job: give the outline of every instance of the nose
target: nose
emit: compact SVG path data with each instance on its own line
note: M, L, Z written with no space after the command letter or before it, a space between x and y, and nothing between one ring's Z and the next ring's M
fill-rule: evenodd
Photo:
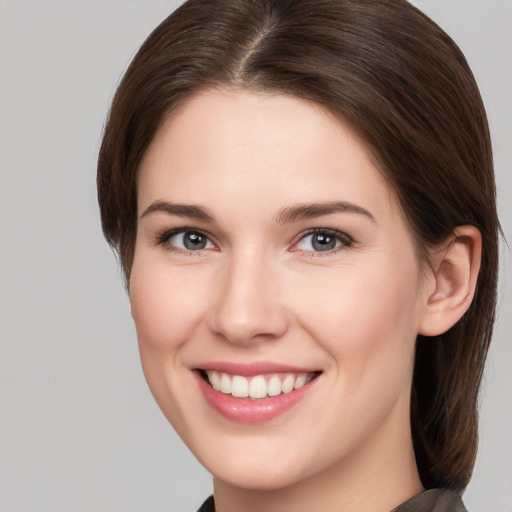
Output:
M228 261L218 276L218 287L217 300L210 312L210 329L217 335L234 344L255 344L280 338L288 328L288 316L282 298L280 287L280 281L276 267L270 261L266 261L257 255L242 257Z

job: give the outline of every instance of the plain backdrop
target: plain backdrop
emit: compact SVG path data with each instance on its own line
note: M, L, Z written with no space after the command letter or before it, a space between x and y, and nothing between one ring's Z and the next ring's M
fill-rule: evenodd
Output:
M119 78L144 38L179 2L156 0L59 1L55 0L0 0L0 512L122 512L194 511L211 491L210 475L190 455L153 402L142 375L129 307L115 259L102 238L95 192L95 164L104 117ZM494 143L501 219L506 237L512 241L512 9L511 0L417 0L417 4L434 19L459 43L473 68L487 106ZM464 497L471 512L512 512L512 323L510 251L503 243L499 317L482 393L480 450L473 479Z

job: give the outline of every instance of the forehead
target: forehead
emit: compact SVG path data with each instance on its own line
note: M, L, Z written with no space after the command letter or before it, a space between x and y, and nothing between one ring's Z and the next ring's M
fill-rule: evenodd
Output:
M375 165L371 154L361 137L349 124L320 105L287 95L263 93L225 88L203 91L190 98L169 116L158 131L143 158L139 171L139 210L152 201L162 199L208 203L220 194L243 196L247 205L261 205L262 192L268 201L278 194L282 205L301 202L349 200L370 205L375 209L396 209L394 195Z

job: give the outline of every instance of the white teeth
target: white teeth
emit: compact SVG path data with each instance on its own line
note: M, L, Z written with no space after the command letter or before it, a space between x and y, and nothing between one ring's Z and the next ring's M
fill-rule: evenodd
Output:
M210 376L209 374L209 379L212 386L215 390L220 391L221 389L221 379L217 373L215 372L211 372Z
M292 391L294 387L295 381L294 376L290 375L288 375L284 380L282 384L282 392L284 393L288 393Z
M232 376L232 388L231 392L232 396L236 397L245 398L249 395L249 385L248 381L245 377L241 376Z
M302 374L285 374L273 375L269 378L263 375L255 376L249 379L243 376L226 374L221 372L213 371L209 370L205 372L211 385L214 389L223 393L232 395L233 397L258 399L268 397L273 397L282 393L285 394L302 387L314 377L314 373Z
M267 384L265 378L262 376L257 376L252 379L249 388L249 396L254 399L261 398L267 396Z
M305 385L307 377L306 375L299 375L295 381L294 385L294 389L298 389Z
M221 387L220 391L225 394L231 394L232 390L231 378L226 374L222 373L224 374L221 374Z
M269 396L276 396L282 393L282 385L281 381L278 376L272 376L268 383L268 388L267 392Z

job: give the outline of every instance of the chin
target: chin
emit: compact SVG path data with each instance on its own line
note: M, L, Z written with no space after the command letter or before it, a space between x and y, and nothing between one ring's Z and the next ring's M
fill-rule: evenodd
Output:
M291 486L304 478L299 476L294 468L276 465L274 460L264 465L252 463L245 458L242 458L229 464L218 465L214 464L207 468L212 474L216 480L220 480L225 483L231 486L248 490L259 491L277 491Z

